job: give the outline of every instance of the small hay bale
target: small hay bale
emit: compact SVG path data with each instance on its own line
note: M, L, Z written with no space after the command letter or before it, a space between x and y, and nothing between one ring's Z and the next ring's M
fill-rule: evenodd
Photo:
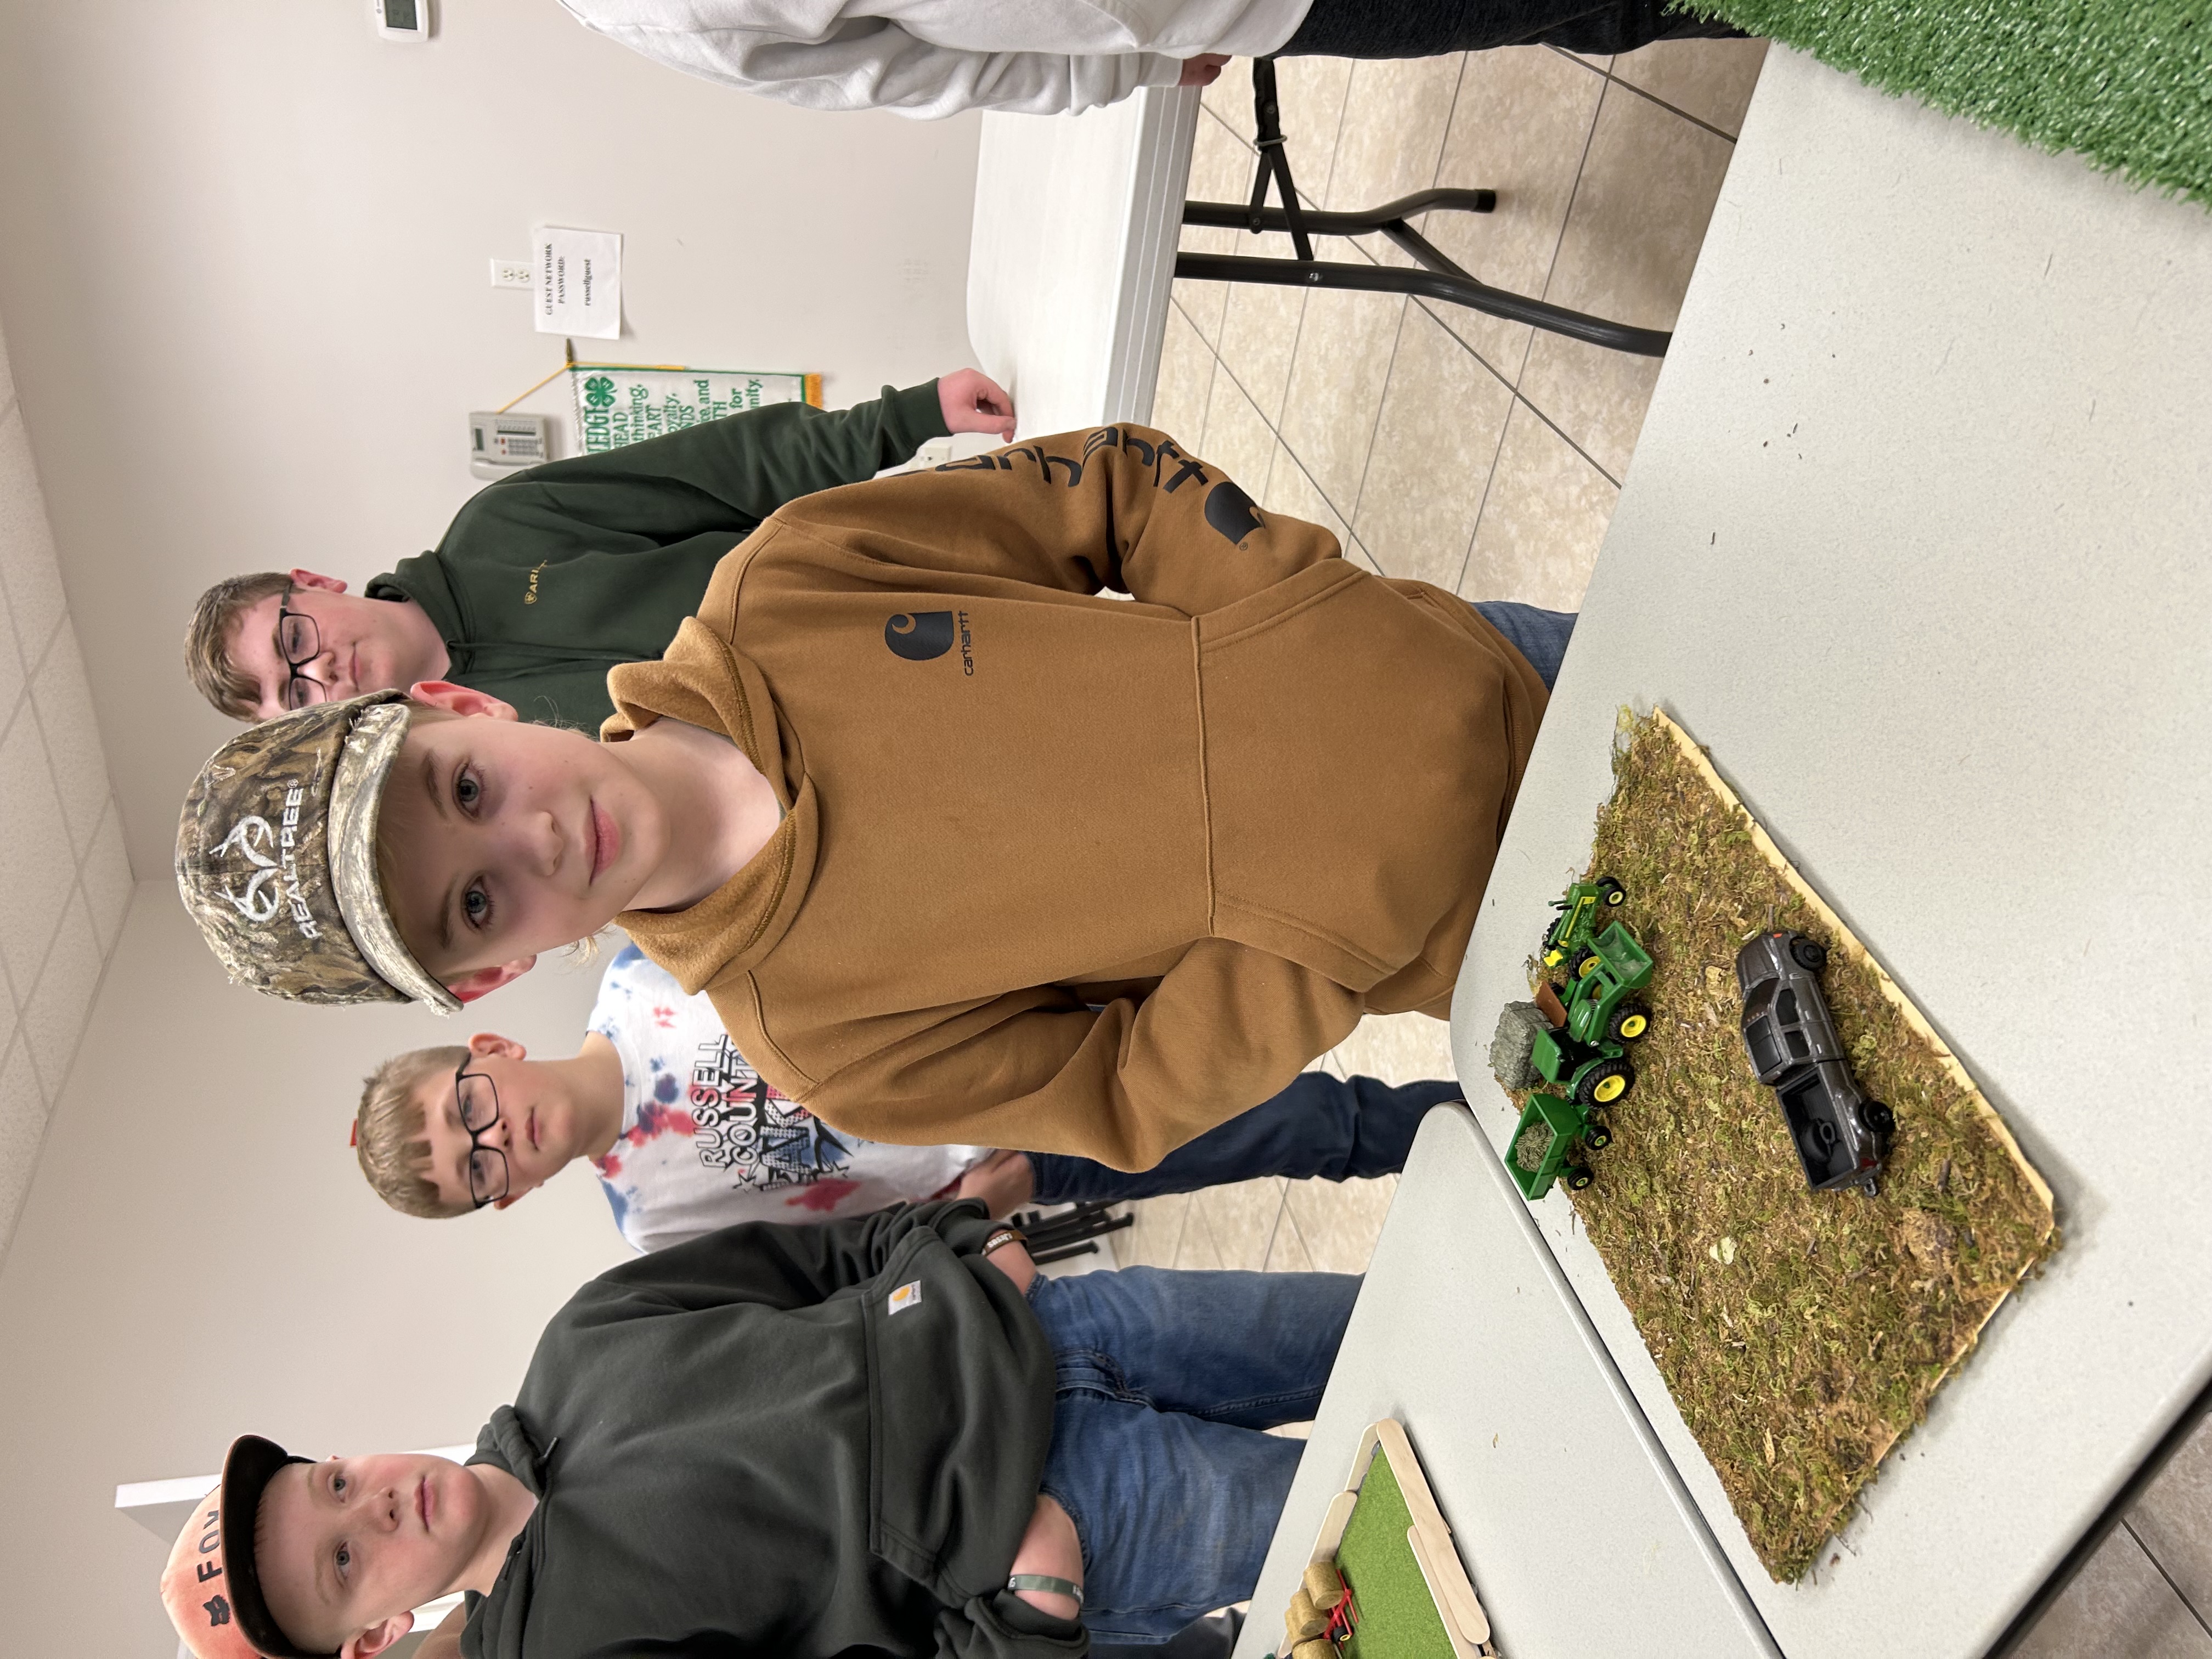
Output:
M1292 1650L1293 1659L1337 1659L1335 1649L1329 1640L1323 1637L1310 1639L1297 1644Z
M1530 1063L1535 1036L1549 1025L1533 1002L1510 1002L1502 1009L1491 1046L1491 1064L1500 1085L1510 1092L1530 1088L1539 1080Z
M1304 1589L1316 1608L1326 1612L1334 1609L1343 1600L1344 1591L1341 1581L1334 1565L1328 1562L1314 1562L1308 1565L1304 1576Z
M1302 1586L1294 1595L1285 1616L1285 1633L1293 1645L1320 1637L1327 1629L1328 1622L1327 1614L1317 1607L1312 1597Z

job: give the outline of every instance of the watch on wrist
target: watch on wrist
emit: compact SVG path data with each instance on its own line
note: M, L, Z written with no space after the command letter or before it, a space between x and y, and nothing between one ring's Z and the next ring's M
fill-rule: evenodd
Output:
M1011 1243L1027 1244L1027 1236L1021 1229L1009 1225L1001 1225L988 1235L981 1248L981 1254L987 1257Z

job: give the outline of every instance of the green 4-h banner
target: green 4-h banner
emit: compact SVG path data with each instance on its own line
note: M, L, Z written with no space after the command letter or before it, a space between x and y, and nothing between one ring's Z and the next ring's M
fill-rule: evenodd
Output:
M569 368L582 453L600 453L763 405L789 401L821 406L821 376L813 374L697 370L672 366L577 364Z

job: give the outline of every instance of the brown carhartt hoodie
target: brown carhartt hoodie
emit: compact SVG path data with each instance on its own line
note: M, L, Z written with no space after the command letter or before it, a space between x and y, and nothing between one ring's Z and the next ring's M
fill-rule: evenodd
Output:
M615 668L608 742L667 716L729 735L770 781L787 814L765 848L724 886L683 912L623 914L621 924L690 991L707 990L733 1039L766 1079L836 1127L881 1141L975 1143L1084 1155L1131 1170L1271 1096L1370 1012L1443 1014L1546 696L1534 670L1461 599L1419 581L1384 580L1347 563L1328 531L1255 507L1239 487L1155 430L1126 426L1042 439L951 466L825 491L786 505L728 555L663 659Z

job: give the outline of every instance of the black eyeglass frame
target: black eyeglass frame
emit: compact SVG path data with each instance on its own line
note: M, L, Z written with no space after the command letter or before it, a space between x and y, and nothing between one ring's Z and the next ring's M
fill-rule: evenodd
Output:
M287 589L280 602L273 641L278 656L288 666L288 678L281 699L288 712L295 712L327 699L328 689L322 683L300 672L301 665L313 661L320 653L319 629L313 615L290 611L285 601L300 590L295 584ZM309 635L312 647L302 656L295 658L283 643L287 623L295 621L304 625ZM313 695L294 700L294 685L303 684L315 688Z
M488 1074L468 1070L473 1054L461 1063L454 1073L457 1118L465 1133L470 1135L471 1151L465 1164L473 1208L481 1209L507 1196L511 1185L511 1171L505 1153L499 1148L484 1145L480 1138L500 1121L501 1111L495 1084ZM478 1078L491 1096L491 1110L482 1125L471 1127L469 1120L468 1094L462 1088L464 1079ZM480 1152L497 1160L499 1171L496 1190L479 1195L476 1170L476 1155Z

